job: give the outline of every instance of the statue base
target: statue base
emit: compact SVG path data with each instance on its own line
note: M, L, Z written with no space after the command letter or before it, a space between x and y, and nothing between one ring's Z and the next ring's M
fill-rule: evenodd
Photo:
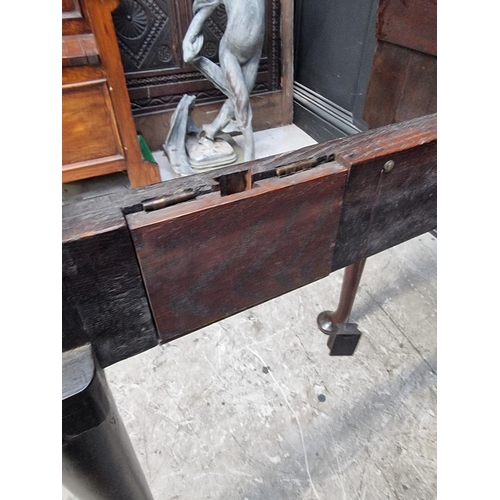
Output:
M243 155L241 149L229 135L225 134L225 138L216 137L213 141L204 136L202 129L196 125L192 117L192 113L194 106L195 96L184 95L171 118L171 126L163 147L168 158L172 169L177 176L181 177L204 171L212 170L243 161ZM229 123L228 128L232 130L235 123Z
M216 137L213 141L207 138L189 134L186 140L186 150L191 167L196 170L206 170L213 169L232 164L237 160L238 156L230 144L223 139Z

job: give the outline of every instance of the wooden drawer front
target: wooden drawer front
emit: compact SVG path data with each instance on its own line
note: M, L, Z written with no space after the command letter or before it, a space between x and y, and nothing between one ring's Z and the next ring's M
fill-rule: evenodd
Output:
M63 88L62 107L63 117L62 121L63 143L63 166L92 160L107 158L115 160L124 158L123 149L115 120L108 90L105 81L87 85Z
M86 12L85 4L83 10L80 0L62 0L62 35L72 35L90 32L90 27L87 20L88 16Z
M180 336L328 275L331 271L334 240L337 230L343 190L347 170L334 162L289 177L273 178L258 183L252 189L222 197L219 192L153 212L141 212L129 215L127 219L132 235L160 339L164 342Z

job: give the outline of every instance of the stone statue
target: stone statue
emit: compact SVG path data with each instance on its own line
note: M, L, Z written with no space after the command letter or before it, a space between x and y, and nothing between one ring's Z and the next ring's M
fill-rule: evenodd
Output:
M194 0L193 7L194 16L183 41L183 57L185 62L192 64L228 98L213 122L202 126L202 131L197 133L201 143L203 139L210 146L209 142L217 141L216 136L221 132L241 131L244 141L244 161L255 159L255 151L252 124L252 114L249 96L256 79L265 34L265 0ZM200 54L203 44L203 25L217 7L222 4L226 7L227 25L219 46L219 66ZM176 127L173 118L170 132L164 147L168 154L169 137L177 137L177 143L169 146L177 151L182 148L178 138L184 133L189 134L186 125L189 120L179 117L183 112L179 109L175 111L180 121L180 132L171 131ZM193 103L185 101L184 110L192 109ZM191 134L196 133L195 128L191 125ZM188 170L187 166L178 170Z

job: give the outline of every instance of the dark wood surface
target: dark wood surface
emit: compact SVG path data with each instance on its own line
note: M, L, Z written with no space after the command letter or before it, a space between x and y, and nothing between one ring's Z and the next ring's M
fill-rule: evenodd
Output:
M152 214L152 221L170 211L188 218L191 229L203 227L203 213L212 232L209 240L212 250L223 242L228 228L210 217L211 210L198 212L199 220L194 222L187 205L201 203L206 195L217 197L220 186L213 178L247 169L251 172L254 182L275 179L276 168L305 160L312 160L318 164L307 175L318 175L324 164L336 161L337 175L348 175L344 194L333 201L342 203L337 238L331 233L321 244L323 253L329 254L331 272L436 227L435 191L436 177L436 115L431 115L369 131L365 133L307 147L297 151L218 170L216 175L212 172L174 180L118 194L104 196L63 206L63 272L80 319L104 367L148 348L158 341L136 255L124 214L128 213L129 220L140 219L141 201L161 195L171 195L180 190L191 189L199 193L199 198ZM255 229L243 219L232 231L239 231L232 243L247 241L258 246L259 242L252 243ZM260 271L270 273L268 283L272 283L272 276L287 276L284 261L269 259ZM249 282L248 290L240 290L234 307L239 310L259 302L250 298L256 285ZM280 193L282 204L291 203L297 193L291 185ZM238 267L225 266L226 276L241 276L243 258L234 260ZM288 247L300 247L303 232L289 233ZM243 197L246 203L252 203L254 189L226 197ZM394 169L383 178L381 172L384 164L391 159L396 163ZM301 178L305 174L295 174L288 178L291 184ZM185 244L190 239L188 234L182 234L180 224L177 229ZM189 332L192 324L184 332L177 323L175 336ZM157 259L163 259L166 249L159 245ZM174 313L158 311L153 307L155 316L165 314L168 319ZM202 250L198 257L193 249L192 259L202 259ZM174 217L169 223L172 230L177 223ZM258 251L265 252L268 247L263 243ZM263 205L257 203L256 210L264 210ZM182 290L182 283L178 283L175 290ZM177 307L175 302L163 307ZM310 196L314 200L315 192L311 189ZM149 250L156 248L151 240ZM321 221L321 213L317 212L316 218ZM277 228L284 222L278 218ZM331 242L338 243L332 251ZM247 293L248 305L243 304ZM163 271L156 279L161 280Z
M154 212L138 212L127 217L161 341L168 341L326 276L331 272L331 260L342 200L342 192L348 170L337 163L329 163L289 177L268 179L259 182L251 189L225 196L213 193L195 200Z
M373 128L379 127L391 123L399 122L436 112L437 106L437 59L432 56L392 44L378 41L374 57L370 82L368 87L363 118Z
M372 129L391 123L399 122L434 113L437 109L437 64L436 35L437 13L435 0L416 0L408 2L397 0L380 0L376 33L377 41L364 107L363 118Z
M87 236L63 243L63 271L62 276L64 296L63 309L63 351L89 342L93 344L100 365L107 366L157 345L156 332L130 235L124 220L104 233L92 234L92 222L82 217L81 223L89 229Z
M359 161L339 158L344 164L350 164L350 175L346 186L340 226L333 262L333 269L339 269L398 244L437 226L436 204L437 200L437 154L437 145L436 140L377 159L371 159ZM386 161L394 161L394 167L388 174L384 173L383 169Z
M420 52L435 56L437 55L437 0L380 0L379 4L377 24L377 39Z

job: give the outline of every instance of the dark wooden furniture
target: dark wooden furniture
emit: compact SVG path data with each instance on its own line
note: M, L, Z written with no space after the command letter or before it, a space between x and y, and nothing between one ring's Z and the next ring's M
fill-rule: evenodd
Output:
M100 367L105 367L313 281L436 227L437 147L436 115L431 115L281 155L221 169L217 174L205 173L127 192L125 196L114 194L63 206L63 376L63 464L65 484L83 498L152 500L133 455ZM120 455L120 467L116 467L115 456ZM131 475L137 479L129 486Z
M402 2L398 0L380 0L378 12L376 33L377 43L365 103L363 119L373 128L435 113L437 108L437 0L416 0L409 2Z
M436 116L432 115L302 149L295 152L224 168L217 172L217 181L211 172L166 182L122 194L114 194L63 206L63 279L66 315L79 318L82 334L68 324L63 333L64 351L91 342L101 365L107 366L170 339L184 334L307 283L436 227ZM182 291L183 301L156 303L157 294L162 294L162 279ZM217 308L210 306L215 278L225 283ZM176 240L175 246L164 246L159 228ZM290 209L288 218L275 208L277 201ZM183 269L178 254L185 253L190 270ZM394 168L386 174L383 168L387 161L394 161ZM156 197L157 210L145 211L156 204L145 201ZM252 269L258 280L245 273L245 269ZM251 175L252 183L238 181ZM195 253L189 247L203 244ZM163 329L163 317L171 326ZM210 269L202 261L210 258ZM188 309L191 317L182 319ZM291 176L279 176L299 170ZM227 259L228 248L234 250ZM264 285L257 289L257 281Z
M131 186L138 187L160 182L158 165L143 160L132 115L117 43L112 24L111 12L118 4L118 0L63 0L62 5L62 149L62 182L68 182L121 171L127 171Z

